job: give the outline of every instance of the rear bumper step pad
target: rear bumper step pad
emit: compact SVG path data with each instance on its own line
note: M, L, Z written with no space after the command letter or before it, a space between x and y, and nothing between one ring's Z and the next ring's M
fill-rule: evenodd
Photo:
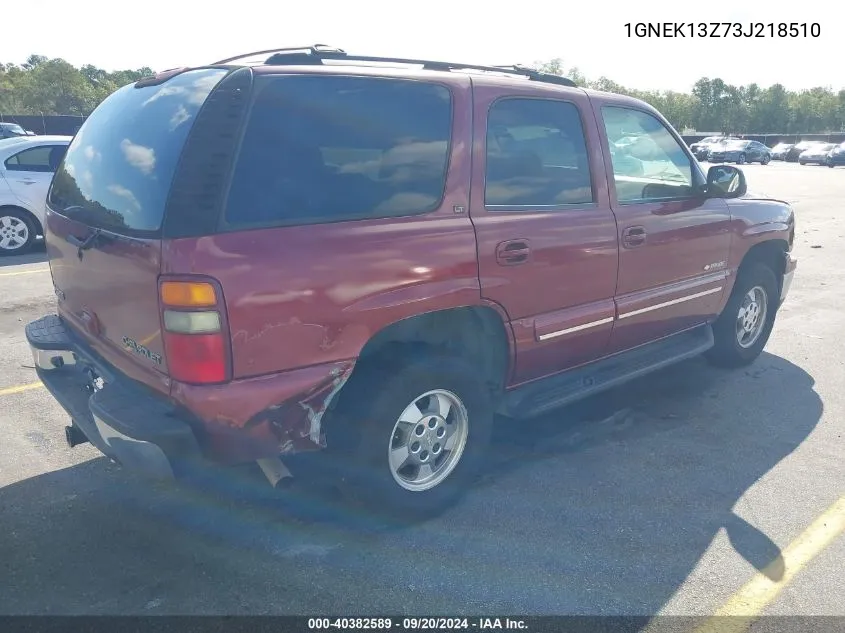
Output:
M27 341L32 351L38 377L79 428L96 448L128 469L145 476L157 479L172 479L192 470L192 466L204 460L192 427L180 417L172 404L143 387L118 376L98 359L70 331L58 315L49 315L28 324L25 329ZM92 378L95 374L104 379L102 388L95 388Z

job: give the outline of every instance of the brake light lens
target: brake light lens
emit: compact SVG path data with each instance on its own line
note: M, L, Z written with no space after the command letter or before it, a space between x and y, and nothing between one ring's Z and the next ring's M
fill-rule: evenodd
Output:
M221 314L222 307L214 285L207 282L165 281L160 284L160 299L163 321L163 339L170 377L177 381L192 384L205 384L225 382L228 378L228 337Z
M226 378L226 358L224 342L221 334L178 334L165 332L164 339L169 371L172 378L178 381L193 384L222 383Z

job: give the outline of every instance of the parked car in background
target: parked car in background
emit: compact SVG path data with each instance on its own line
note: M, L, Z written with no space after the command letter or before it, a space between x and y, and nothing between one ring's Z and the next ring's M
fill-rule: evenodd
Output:
M820 143L809 148L800 154L797 161L802 165L811 164L816 164L821 165L825 164L829 153L837 146L835 143Z
M707 160L714 163L723 162L732 162L740 164L758 162L764 165L768 164L771 160L771 150L766 146L756 141L742 140L729 140L712 147L709 153Z
M830 168L840 165L845 165L845 141L832 149L828 154L825 162Z
M43 136L21 136L0 140L0 255L21 254L29 249L38 235L43 235L44 210L47 193L54 173L64 155L72 137L68 136Z
M323 472L374 512L409 518L434 514L451 505L490 461L490 442L497 413L519 421L703 353L718 367L746 367L761 355L793 278L795 215L789 203L750 194L741 168L713 165L705 174L679 135L656 109L632 97L582 89L569 79L525 69L357 56L316 48L247 54L203 67L159 73L113 92L89 115L52 180L46 207L47 248L57 309L25 326L38 377L72 420L66 430L69 445L89 442L128 469L168 479L202 470L202 464L258 463L273 486L286 475L292 453L323 450ZM633 134L641 140L616 147L616 141Z
M713 149L726 142L734 139L737 137L723 136L715 136L711 137L707 137L697 143L693 143L690 148L697 160L702 161L707 161L709 154Z
M24 137L28 135L28 132L22 127L16 123L4 122L0 122L0 139L19 137Z
M788 143L777 143L771 150L771 154L772 160L784 161L789 151L793 148L794 144Z
M709 150L709 146L722 140L725 137L719 136L709 136L711 137L706 137L690 145L690 149L695 157L700 160L706 158L706 154Z
M823 143L823 141L817 141L801 141L793 146L787 153L784 160L787 162L798 162L799 156L806 150Z

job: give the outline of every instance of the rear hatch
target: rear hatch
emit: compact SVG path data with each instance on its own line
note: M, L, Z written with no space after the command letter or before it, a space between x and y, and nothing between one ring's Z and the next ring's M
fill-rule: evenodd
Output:
M54 177L48 197L46 227L47 251L60 314L91 347L120 371L166 393L169 388L167 363L162 339L157 280L162 268L162 228L168 197L179 159L200 108L227 71L222 69L201 69L184 72L154 85L128 85L113 93L92 113L76 135Z

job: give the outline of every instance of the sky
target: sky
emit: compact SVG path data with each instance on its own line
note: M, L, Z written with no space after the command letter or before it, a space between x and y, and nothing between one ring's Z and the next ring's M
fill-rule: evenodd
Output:
M89 63L109 71L148 66L155 70L206 64L237 54L278 47L324 43L358 54L422 58L481 64L533 63L561 57L566 68L576 66L589 80L604 76L630 88L688 91L699 77L720 78L731 84L756 83L764 87L780 82L793 91L818 86L845 89L845 73L837 62L842 56L842 25L837 19L838 3L827 0L731 0L719 2L648 0L599 0L580 2L525 0L503 4L447 0L426 0L414 4L379 0L325 0L318 2L248 0L218 4L184 0L145 0L137 4L108 3L104 0L29 0L15 10L28 27L6 26L0 38L0 62L22 63L31 54L60 57L77 66ZM755 23L819 24L820 37L781 38L776 36L761 38L725 37L650 38L629 36L625 24L648 23L740 23L746 31Z

